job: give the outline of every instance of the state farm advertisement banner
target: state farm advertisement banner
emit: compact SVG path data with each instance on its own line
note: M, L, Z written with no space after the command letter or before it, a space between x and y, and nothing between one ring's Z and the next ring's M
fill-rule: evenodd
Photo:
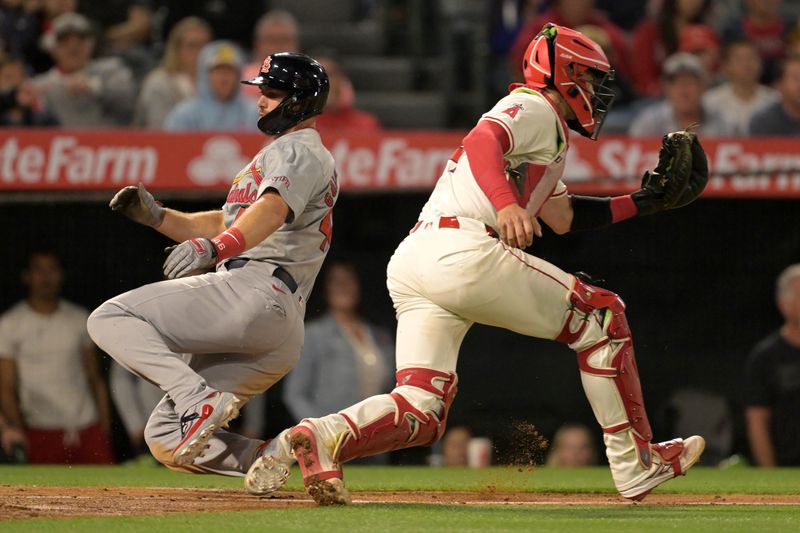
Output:
M142 181L151 189L183 191L226 191L233 177L248 163L266 142L261 134L197 133L174 133L120 130L0 130L0 191L73 191L112 190ZM464 132L387 131L379 134L366 134L358 132L324 133L323 137L337 163L340 183L344 191L423 190L432 188L446 161L461 141ZM712 177L704 195L711 197L800 197L800 141L784 138L703 140L711 165ZM637 188L642 171L655 166L660 140L609 136L595 142L573 135L564 177L571 191L587 194L620 194Z

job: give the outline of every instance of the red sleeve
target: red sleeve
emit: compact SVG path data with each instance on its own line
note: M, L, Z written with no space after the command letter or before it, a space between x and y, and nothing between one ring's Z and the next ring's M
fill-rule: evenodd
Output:
M510 140L505 130L499 124L486 120L481 120L463 140L463 147L468 157L471 171L478 185L497 211L517 201L511 183L506 179L504 154L510 149Z

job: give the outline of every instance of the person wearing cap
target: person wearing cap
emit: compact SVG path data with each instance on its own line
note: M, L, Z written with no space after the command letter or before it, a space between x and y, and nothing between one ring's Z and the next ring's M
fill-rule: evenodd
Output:
M222 130L243 130L258 131L252 117L255 101L241 94L239 81L242 75L244 61L241 51L232 41L219 40L210 43L202 49L198 62L196 96L181 102L167 115L164 125L165 129L175 131Z
M135 90L132 74L119 58L92 59L95 46L93 30L87 18L77 13L66 13L54 19L52 31L45 42L54 61L54 67L33 79L33 84L44 106L53 112L62 126L67 128L110 127L126 125L130 122L134 102Z
M702 136L727 136L733 134L734 129L726 116L706 108L703 104L702 97L708 85L708 75L698 57L688 53L678 53L669 57L663 66L663 82L665 99L644 108L634 120L629 129L630 136L645 136L659 137L672 131L682 130L695 122L699 124L698 132Z
M719 38L712 27L704 24L691 24L683 27L680 32L679 44L678 51L690 53L698 57L706 70L706 72L713 76L718 69L720 60L721 50L721 46Z

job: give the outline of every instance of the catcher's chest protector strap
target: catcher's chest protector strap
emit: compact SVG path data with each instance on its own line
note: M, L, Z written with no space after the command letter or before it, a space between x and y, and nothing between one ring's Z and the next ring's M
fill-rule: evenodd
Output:
M390 402L384 409L380 417L361 427L344 412L340 413L349 425L350 430L337 445L334 455L340 463L359 457L363 457L409 447L433 445L445 432L447 414L457 392L457 377L455 373L446 373L424 368L408 368L396 372L397 388L387 396ZM411 393L404 395L402 387L414 387L441 400L439 412L417 407Z
M569 344L576 342L586 330L590 320L602 319L602 328L605 335L597 338L595 343L577 352L579 369L588 374L612 379L618 391L628 418L627 422L603 428L605 433L614 433L632 428L642 462L649 466L649 444L652 438L652 430L645 410L638 369L636 363L630 329L625 314L625 305L621 298L613 292L587 284L576 278L574 287L570 297L571 308L561 332L556 340ZM610 350L609 356L603 357L604 365L599 367L591 364L588 359L601 349ZM599 310L606 310L600 315L595 314ZM579 321L580 325L575 328L575 321Z

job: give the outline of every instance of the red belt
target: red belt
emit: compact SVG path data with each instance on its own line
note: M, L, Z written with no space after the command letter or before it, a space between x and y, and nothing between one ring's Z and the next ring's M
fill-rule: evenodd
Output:
M457 217L453 216L449 217L440 217L438 220L438 229L447 228L460 229L460 224ZM485 229L488 235L497 239L498 235L494 229L484 223ZM409 233L413 233L420 228L424 221L418 221ZM427 228L432 223L430 222L425 224Z

